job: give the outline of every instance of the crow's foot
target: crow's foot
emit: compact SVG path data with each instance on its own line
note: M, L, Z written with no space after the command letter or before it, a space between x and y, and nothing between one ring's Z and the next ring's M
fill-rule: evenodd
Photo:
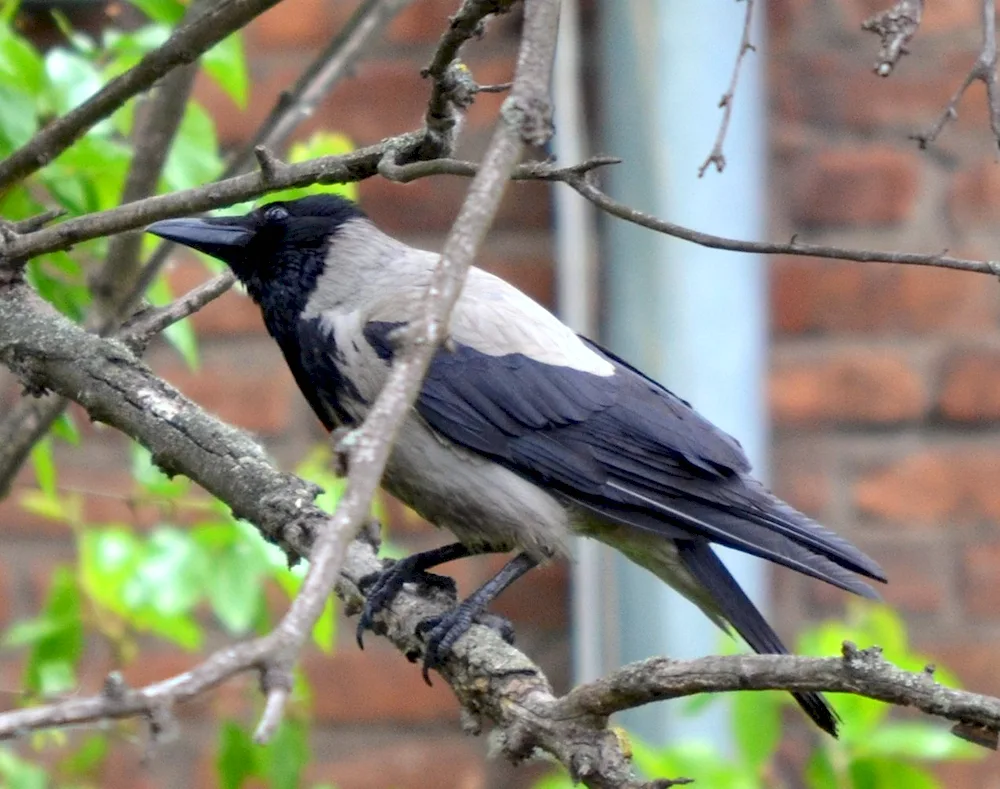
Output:
M473 623L481 624L495 630L507 644L514 644L514 628L506 618L482 610L482 603L473 597L464 601L450 611L424 619L417 626L416 631L417 635L425 638L426 645L422 673L425 682L431 686L429 671L440 667L456 642L467 632Z
M375 616L390 605L405 583L412 582L424 587L443 590L454 599L457 595L456 584L452 578L429 572L419 567L420 553L396 562L382 571L365 576L359 581L359 585L366 598L357 626L356 637L359 648L364 649L363 636L365 631L373 628Z

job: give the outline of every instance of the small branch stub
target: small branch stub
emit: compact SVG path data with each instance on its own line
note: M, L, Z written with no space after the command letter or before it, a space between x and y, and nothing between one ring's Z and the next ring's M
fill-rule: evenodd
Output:
M862 22L862 29L874 33L880 37L881 44L874 69L877 75L888 78L901 57L908 53L907 45L917 32L921 23L924 0L900 0L893 7Z

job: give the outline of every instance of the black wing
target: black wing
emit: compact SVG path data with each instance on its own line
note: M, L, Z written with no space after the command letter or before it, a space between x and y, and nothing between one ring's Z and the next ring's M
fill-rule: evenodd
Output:
M750 466L738 443L708 422L681 399L594 344L590 347L615 364L615 375L603 377L571 368L544 364L519 353L492 357L460 343L435 355L416 406L421 416L441 434L559 492L575 502L617 522L677 539L706 539L760 556L857 593L873 596L874 592L844 569L882 580L882 572L873 561L842 539L787 506L746 475ZM386 336L395 324L371 323L365 328L366 339L383 358L391 359L393 349Z

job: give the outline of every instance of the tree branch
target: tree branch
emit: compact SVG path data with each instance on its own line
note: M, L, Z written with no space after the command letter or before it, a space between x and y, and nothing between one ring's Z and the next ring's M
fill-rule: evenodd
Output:
M514 4L514 0L463 0L459 10L450 19L448 28L441 38L430 63L422 70L422 76L432 79L432 87L425 119L425 144L420 150L420 159L428 159L451 155L453 150L463 112L472 103L477 87L466 69L458 59L461 48L471 38L484 36L487 16L508 13Z
M987 105L990 116L990 125L995 139L1000 145L1000 90L997 71L998 57L996 34L996 13L995 0L981 0L982 26L982 43L979 55L963 82L955 92L938 120L925 132L912 135L922 150L935 141L947 124L958 117L957 106L966 91L973 82L982 81L986 89Z
M703 177L708 168L714 164L717 172L721 173L727 164L723 151L723 147L731 118L734 99L741 67L745 57L748 53L756 51L750 40L754 7L755 0L743 0L746 4L743 29L737 57L735 62L729 87L720 99L719 106L723 110L723 114L715 141L709 155L699 168L698 172L699 178Z
M879 76L888 77L903 54L908 54L907 46L918 30L922 19L924 0L898 0L893 7L862 22L862 29L876 34L882 39L874 70Z
M196 66L189 65L173 70L137 112L133 133L135 148L122 194L122 203L128 203L145 198L154 193L174 137L177 131L196 76ZM4 499L34 445L46 434L68 403L65 398L47 396L42 398L23 398L0 422L0 499ZM88 327L106 330L116 327L120 319L120 307L137 272L141 250L141 234L128 232L111 238L104 264L92 279L93 300L86 321Z
M40 130L31 140L0 163L0 191L49 163L98 122L109 116L134 96L148 89L159 79L180 65L191 63L212 46L279 2L279 0L220 0L217 4L177 28L163 45L145 55L134 67L112 80L85 102Z

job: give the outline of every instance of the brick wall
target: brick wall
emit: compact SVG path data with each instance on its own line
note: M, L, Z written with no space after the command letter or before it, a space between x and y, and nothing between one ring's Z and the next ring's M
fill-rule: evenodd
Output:
M995 480L1000 468L1000 340L996 284L981 276L935 270L778 258L772 268L774 476L780 494L857 542L882 561L892 579L885 597L907 615L917 644L954 668L969 686L1000 694L991 656L1000 645L1000 492ZM857 0L774 0L766 4L770 18L772 237L801 232L818 241L888 248L938 250L989 257L998 240L990 222L1000 204L1000 179L978 85L932 153L921 153L906 135L931 123L975 55L977 1L931 4L913 53L890 80L878 80L869 71L876 41L858 32L858 22L882 4ZM531 773L484 760L485 742L460 734L455 703L442 683L426 689L416 668L372 637L364 654L356 651L346 622L335 658L309 654L304 660L315 691L314 777L344 788L525 786ZM156 347L149 357L155 367L206 408L260 435L287 469L321 436L249 301L232 292L195 317L205 356L201 373L190 373L167 348ZM321 127L345 132L361 145L418 124L428 90L418 76L455 0L419 0L391 26L388 39L324 102L299 136ZM246 113L234 107L206 81L199 82L197 95L211 107L226 145L240 143L355 4L326 0L286 0L250 28L253 95ZM248 720L255 687L244 681L183 709L184 738L138 774L140 750L128 744L114 752L122 786L143 786L211 785L214 716L237 713ZM513 185L480 263L545 302L552 301L552 277L547 186ZM0 625L37 609L40 580L55 560L72 556L66 531L22 513L8 503L0 506L5 551L0 559ZM503 596L497 609L513 617L522 643L561 688L567 683L566 568L558 566L531 575ZM404 187L373 178L361 185L362 203L381 226L415 243L435 247L456 212L465 181L430 178ZM90 517L148 524L155 516L106 494L125 494L124 443L113 431L87 428L86 450L62 453L63 481L85 490ZM805 620L839 611L845 596L789 573L777 572L774 621L789 635ZM508 19L470 50L470 66L482 83L510 79L517 25ZM190 665L190 656L156 647L127 672L133 683L159 678ZM473 110L463 146L470 155L481 150L500 97L483 95ZM415 550L442 538L394 510L395 539ZM1000 786L984 765L948 769L951 785ZM482 581L498 561L460 562L453 569L465 591ZM205 277L198 262L181 258L171 272L179 289ZM94 689L111 659L93 648L87 686ZM17 684L16 666L0 664L7 688Z
M891 580L884 597L906 615L916 644L953 668L971 688L1000 694L1000 678L991 659L1000 646L1000 509L998 421L1000 414L1000 294L991 278L941 270L780 258L772 266L773 362L771 380L776 487L789 500L864 547L883 564ZM928 4L921 32L892 78L880 80L870 72L878 39L857 29L860 21L889 3L860 0L786 0L768 3L771 33L772 236L782 238L801 231L814 241L996 258L1000 176L981 86L970 88L957 117L930 151L921 152L908 136L933 124L977 54L979 3L972 0ZM840 610L844 597L786 573L778 573L775 618L789 631L804 619ZM948 786L1000 787L993 762L945 770Z

